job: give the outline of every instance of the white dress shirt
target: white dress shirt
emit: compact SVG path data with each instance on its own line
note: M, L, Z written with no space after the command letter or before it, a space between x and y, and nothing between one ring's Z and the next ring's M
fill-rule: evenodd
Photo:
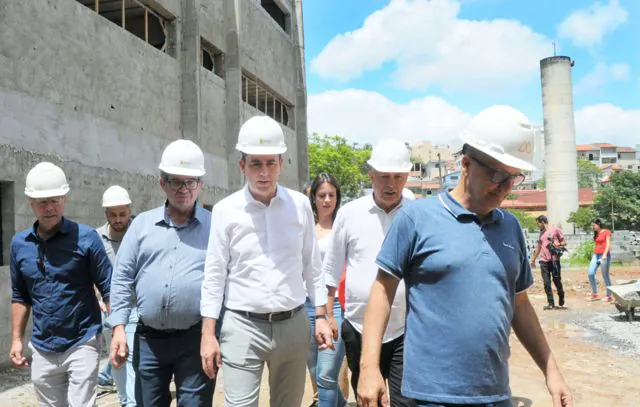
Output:
M339 210L332 230L330 246L323 259L323 271L325 275L327 285L335 287L340 278L346 260L345 307L345 317L353 326L356 330L362 333L364 321L364 313L369 297L371 287L376 278L378 267L375 263L376 258L392 221L400 207L409 200L404 197L398 206L388 213L376 205L372 195L368 195L348 203ZM403 335L406 311L404 282L400 280L392 306L388 324L383 337L383 344Z
M217 203L212 210L211 229L206 256L201 296L201 315L205 317L218 319L224 297L226 309L262 313L278 312L290 310L304 303L307 293L314 306L324 306L327 300L325 283L321 267L321 258L315 233L314 218L308 198L303 194L278 185L276 195L268 206L254 199L247 186Z

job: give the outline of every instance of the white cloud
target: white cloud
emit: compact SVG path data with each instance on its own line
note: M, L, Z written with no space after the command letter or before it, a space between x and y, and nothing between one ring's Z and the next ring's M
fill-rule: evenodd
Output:
M599 63L595 65L594 69L586 74L577 81L575 88L575 93L584 93L597 91L602 89L606 85L613 82L625 81L629 79L630 75L630 66L627 64L621 63L609 65L603 63Z
M458 18L461 2L454 0L392 0L387 6L371 14L360 28L334 37L311 63L311 70L322 77L345 81L358 77L366 71L380 68L383 64L393 61L397 66L391 77L395 85L404 89L423 89L435 84L449 90L490 89L503 89L515 83L532 79L539 74L539 60L552 52L551 40L514 20L467 20Z
M340 135L353 142L374 144L379 139L393 137L407 142L427 140L437 143L448 143L457 136L470 117L460 109L437 97L428 97L413 100L405 104L396 104L377 92L352 89L338 91L331 91L309 96L308 107L308 129L310 133L316 132L322 134Z
M576 46L586 48L590 48L600 45L607 34L626 22L628 17L628 12L619 4L618 0L611 0L606 4L602 4L597 2L586 8L580 9L573 12L563 21L558 25L558 35L562 38L567 38Z
M618 145L635 147L636 144L640 144L640 109L632 109L626 110L612 104L604 103L584 107L575 112L576 135L579 143L606 142L612 143Z
M429 140L433 142L450 144L457 136L472 116L441 98L432 96L412 100L404 104L396 103L377 92L353 89L338 91L331 91L309 96L308 105L308 129L310 133L316 132L321 134L340 135L352 142L367 143L373 144L383 138L394 137L407 142ZM624 109L611 104L597 104L583 107L575 112L576 138L578 143L606 142L633 147L640 142L640 109ZM532 122L536 122L536 118L531 117Z

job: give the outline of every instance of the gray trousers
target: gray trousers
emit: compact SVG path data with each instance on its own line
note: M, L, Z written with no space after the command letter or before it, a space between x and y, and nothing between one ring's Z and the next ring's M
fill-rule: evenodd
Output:
M62 353L51 353L39 351L29 344L33 354L31 374L39 406L44 407L90 407L95 405L100 355L100 336Z
M225 407L258 407L260 386L265 362L269 372L270 406L301 406L305 388L309 328L308 319L303 311L299 311L290 319L273 323L253 320L232 311L228 310L223 319L220 340L222 356L222 370L224 382Z

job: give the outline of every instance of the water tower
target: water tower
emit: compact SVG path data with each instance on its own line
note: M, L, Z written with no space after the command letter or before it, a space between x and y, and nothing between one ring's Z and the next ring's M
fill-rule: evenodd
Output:
M566 222L570 214L579 208L577 161L572 82L572 68L574 63L568 56L553 56L540 60L543 110L543 125L545 152L544 161L546 198L549 223L561 227L565 233L573 233L573 224Z

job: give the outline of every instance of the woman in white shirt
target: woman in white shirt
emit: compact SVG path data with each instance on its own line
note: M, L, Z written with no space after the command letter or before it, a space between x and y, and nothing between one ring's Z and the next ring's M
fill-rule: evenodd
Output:
M311 407L342 407L346 405L346 401L338 385L338 378L345 354L344 345L339 332L342 322L343 312L336 297L336 288L327 286L328 292L328 298L327 307L330 324L337 336L334 343L335 350L330 349L319 352L313 333L315 324L315 311L308 299L305 305L309 318L311 332L308 359L308 369L318 394ZM321 173L313 180L308 194L316 221L315 229L321 256L323 258L329 244L331 230L341 201L341 191L335 178L329 174Z

